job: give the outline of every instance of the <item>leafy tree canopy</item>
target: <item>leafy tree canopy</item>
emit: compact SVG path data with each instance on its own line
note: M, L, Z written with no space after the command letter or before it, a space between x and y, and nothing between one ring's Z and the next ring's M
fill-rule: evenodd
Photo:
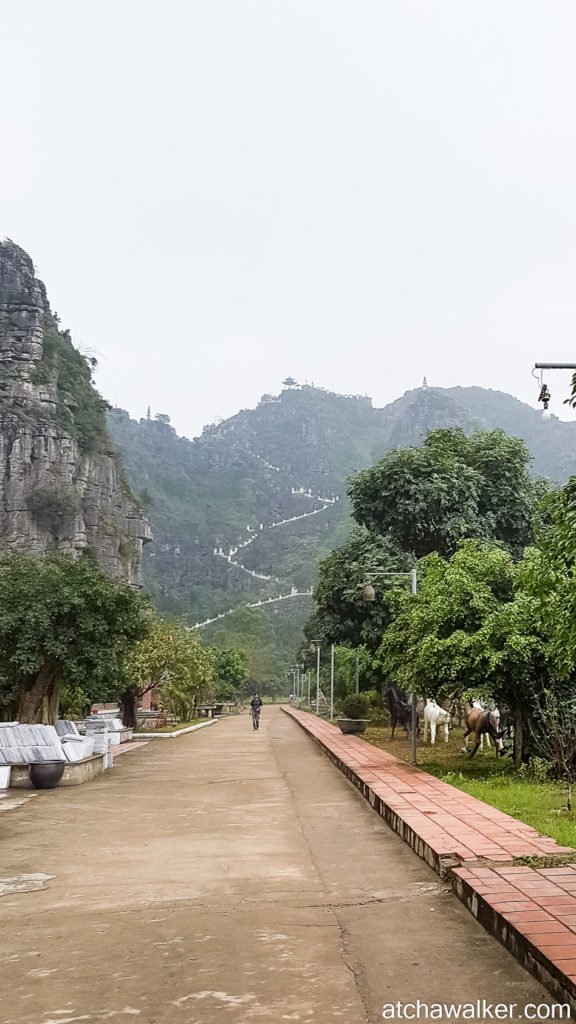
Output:
M203 647L197 634L188 629L182 621L167 622L157 619L152 622L147 633L128 654L125 662L124 673L129 685L122 695L124 721L128 724L129 720L135 717L137 698L152 689L158 692L167 708L184 722L192 715L196 699L200 695L207 696L211 693L214 676L214 653Z
M378 465L357 475L349 486L354 516L358 523L379 534L388 536L396 546L418 558L434 552L447 556L453 554L461 540L472 537L502 541L516 557L532 539L532 521L538 490L528 473L530 454L522 441L507 436L503 431L479 432L468 438L460 428L431 431L422 446L390 451Z
M409 568L406 556L393 548L389 541L360 528L353 533L348 543L334 550L320 565L320 578L315 590L316 610L304 629L308 640L320 640L325 644L349 644L353 646L365 645L374 650L378 647L384 629L391 620L396 599L392 578L372 576L377 599L368 605L363 599L363 591L366 580L370 573L402 571Z
M132 644L144 634L146 629L143 601L134 591L107 578L91 560L57 555L40 560L17 552L0 560L0 704L8 715L17 714L21 722L53 722L58 716L59 690L62 685L80 686L91 700L118 679L123 658Z
M243 650L232 648L225 648L214 651L215 659L215 684L216 696L223 700L233 700L242 695L246 688L248 679L248 670L246 654Z
M499 547L468 540L449 561L434 553L421 560L418 567L420 581L418 597L403 596L402 609L385 631L379 654L385 674L408 688L431 695L448 690L462 691L471 687L483 686L486 667L486 638L481 633L487 621L502 604L514 600L515 569L511 556Z
M378 655L384 675L408 688L430 696L455 694L462 698L477 696L492 698L510 709L515 719L515 757L519 761L527 736L523 726L530 721L539 692L543 693L550 682L546 637L539 612L538 601L531 588L531 580L538 571L542 553L530 548L521 563L515 563L505 548L485 542L466 541L448 561L436 554L425 557L418 565L421 581L417 598L405 598L402 610L385 632Z
M576 477L573 477L563 489L548 496L546 500L544 521L539 533L537 549L526 562L523 580L524 587L536 603L539 627L546 639L549 668L557 686L564 682L572 686L576 663Z

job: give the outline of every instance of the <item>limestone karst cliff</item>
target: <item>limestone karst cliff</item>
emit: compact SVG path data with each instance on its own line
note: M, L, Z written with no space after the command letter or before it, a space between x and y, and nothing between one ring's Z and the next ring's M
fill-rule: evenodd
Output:
M111 578L139 587L142 546L151 537L149 525L122 472L121 463L106 431L105 404L92 385L90 364L74 347L67 332L60 330L56 316L51 312L43 283L36 277L30 257L10 240L0 244L0 550L23 549L33 554L54 551L93 558Z

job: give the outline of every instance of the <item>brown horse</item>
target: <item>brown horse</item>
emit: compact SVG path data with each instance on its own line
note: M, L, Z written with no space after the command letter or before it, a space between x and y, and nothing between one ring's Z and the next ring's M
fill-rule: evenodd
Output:
M473 757L480 746L481 740L483 735L489 736L494 740L496 756L503 753L502 742L501 742L504 732L498 731L496 719L492 712L475 707L471 707L465 711L465 731L464 736L465 744L463 751L471 757ZM474 735L474 745L471 752L468 748L466 741L469 735Z

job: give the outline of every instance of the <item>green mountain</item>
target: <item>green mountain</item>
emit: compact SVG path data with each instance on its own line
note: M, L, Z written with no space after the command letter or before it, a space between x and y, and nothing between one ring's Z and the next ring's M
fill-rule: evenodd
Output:
M239 613L228 614L240 605L258 605L258 612L243 613L244 631L264 615L268 624L265 631L284 665L296 647L301 628L310 611L310 597L277 597L308 591L314 586L319 559L346 538L350 524L345 481L351 474L374 463L390 448L421 443L429 429L458 425L467 431L500 427L525 440L532 452L534 473L560 482L576 472L576 423L543 422L540 412L503 393L476 388L419 388L378 410L366 396L342 396L314 387L287 386L278 396L265 395L255 410L245 410L219 424L207 426L194 441L178 436L165 415L135 421L119 409L109 414L109 431L121 450L130 482L147 509L155 541L144 550L143 576L161 611L185 616L193 624L215 619L207 628L207 636L231 641L239 628ZM254 626L254 650L265 643ZM269 672L278 675L278 664L269 658Z
M163 612L184 614L193 622L204 620L237 605L313 587L318 559L346 536L349 523L344 481L349 474L373 461L373 449L380 438L378 418L369 399L340 396L311 387L285 389L279 397L265 396L255 410L244 411L218 425L209 426L193 442L177 436L166 415L136 422L119 409L109 415L109 427L115 443L122 451L128 476L149 513L156 540L145 561L145 579Z

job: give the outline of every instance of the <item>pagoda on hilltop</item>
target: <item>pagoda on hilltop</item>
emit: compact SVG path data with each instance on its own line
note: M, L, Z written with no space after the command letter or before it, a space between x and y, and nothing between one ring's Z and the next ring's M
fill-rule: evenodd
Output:
M289 388L295 388L299 387L298 382L291 377L287 377L282 383L283 386Z

